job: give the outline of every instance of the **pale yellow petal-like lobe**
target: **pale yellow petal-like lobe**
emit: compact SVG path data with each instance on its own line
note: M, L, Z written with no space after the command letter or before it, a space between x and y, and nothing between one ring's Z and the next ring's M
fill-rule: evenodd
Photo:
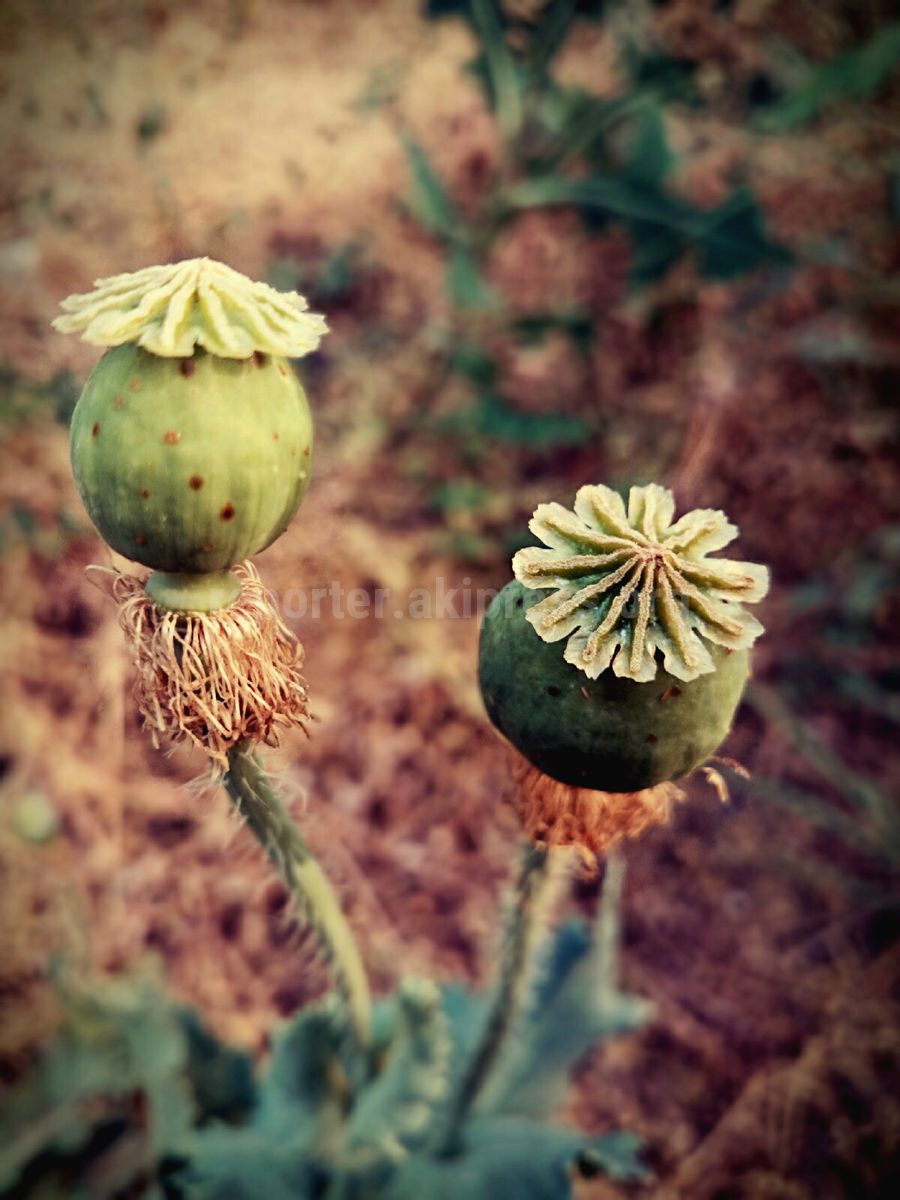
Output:
M661 539L662 544L676 553L691 558L698 558L722 548L732 542L738 535L739 531L737 527L729 522L725 514L718 510L705 509L692 511L684 515L668 529Z
M564 657L593 679L610 667L615 675L642 683L655 678L659 658L668 674L686 682L715 670L708 647L710 643L737 650L749 647L762 632L762 625L741 606L762 599L769 587L768 570L759 564L708 558L708 554L729 544L739 532L720 510L705 509L687 513L673 524L675 512L673 492L658 484L630 488L627 510L620 495L604 485L583 486L577 494L573 512L556 503L539 505L529 526L545 545L523 549L512 560L516 576L527 588L555 590L526 614L537 633L549 643L568 639Z
M152 267L95 281L93 292L68 297L60 304L65 313L52 323L58 331L79 333L84 340L101 347L135 343L159 357L189 357L198 346L220 357L245 359L257 352L286 357L299 357L316 349L327 328L323 316L309 312L305 298L294 292L282 293L264 283L255 282L222 263L203 258Z

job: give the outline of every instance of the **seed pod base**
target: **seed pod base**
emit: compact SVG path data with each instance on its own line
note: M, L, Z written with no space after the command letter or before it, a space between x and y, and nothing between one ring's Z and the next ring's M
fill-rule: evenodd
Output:
M749 652L709 645L716 670L685 683L658 666L656 678L643 684L616 675L609 669L593 680L563 657L560 646L537 637L525 614L542 596L512 580L494 600L486 615L481 635L478 678L488 714L495 727L540 771L565 784L607 792L634 792L686 775L714 752L728 734L749 670Z

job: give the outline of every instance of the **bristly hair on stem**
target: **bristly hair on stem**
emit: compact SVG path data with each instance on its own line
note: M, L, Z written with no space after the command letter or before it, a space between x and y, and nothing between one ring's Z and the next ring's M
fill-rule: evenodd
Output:
M228 766L223 778L223 783L238 813L245 821L281 875L319 941L335 977L338 995L341 999L354 1052L352 1074L358 1077L363 1074L370 1039L371 1003L369 984L358 946L330 882L273 788L270 779L253 752L253 743L243 742L228 750Z

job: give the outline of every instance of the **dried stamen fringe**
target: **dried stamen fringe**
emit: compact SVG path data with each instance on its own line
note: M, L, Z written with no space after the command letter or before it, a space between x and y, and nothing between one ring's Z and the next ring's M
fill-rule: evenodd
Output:
M254 567L247 561L233 569L243 585L239 597L226 609L205 613L169 611L157 606L145 593L143 580L113 571L110 590L119 607L119 622L132 648L136 677L133 695L156 747L162 734L176 741L191 741L224 768L228 749L244 739L277 746L285 729L304 726L307 715L307 689L300 670L304 651L298 639L283 625Z
M592 875L597 871L597 859L621 839L637 836L650 825L667 822L675 803L684 798L684 793L674 783L666 782L637 792L610 793L567 785L550 778L523 759L517 757L513 773L518 786L516 803L525 834L534 843L554 847L568 847L578 852L584 871Z

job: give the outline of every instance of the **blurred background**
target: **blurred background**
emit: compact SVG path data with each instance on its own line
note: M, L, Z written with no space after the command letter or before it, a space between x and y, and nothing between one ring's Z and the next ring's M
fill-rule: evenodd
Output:
M0 738L0 1077L6 1105L63 1018L57 971L121 982L140 977L198 1009L213 1032L261 1058L275 1025L325 988L328 978L256 847L229 815L223 793L185 788L205 766L195 754L154 752L129 703L130 667L111 603L84 579L84 566L114 560L92 531L69 476L66 423L97 351L48 327L62 298L102 276L202 254L307 297L332 328L319 353L297 364L318 419L315 482L293 526L257 563L304 644L316 723L273 755L309 840L335 879L379 992L409 972L484 984L496 955L498 899L512 869L518 835L506 751L487 725L476 686L477 605L410 616L409 595L502 587L538 501L571 502L582 483L667 483L683 509L721 506L743 531L734 556L769 563L774 578L752 684L724 752L751 774L724 767L729 803L700 774L671 822L629 846L621 931L624 980L655 1007L644 1030L607 1043L582 1068L565 1117L591 1130L625 1126L643 1136L657 1180L646 1196L825 1198L896 1196L900 1128L900 820L897 785L900 500L896 395L900 342L900 29L881 0L671 0L661 3L588 0L200 0L5 0L0 7L3 173L0 183L0 317L3 723ZM391 593L383 612L355 618L331 601L336 589ZM575 903L592 906L597 883L578 883ZM329 587L317 616L301 597ZM95 1196L118 1192L101 1169ZM586 1196L622 1194L599 1183Z

